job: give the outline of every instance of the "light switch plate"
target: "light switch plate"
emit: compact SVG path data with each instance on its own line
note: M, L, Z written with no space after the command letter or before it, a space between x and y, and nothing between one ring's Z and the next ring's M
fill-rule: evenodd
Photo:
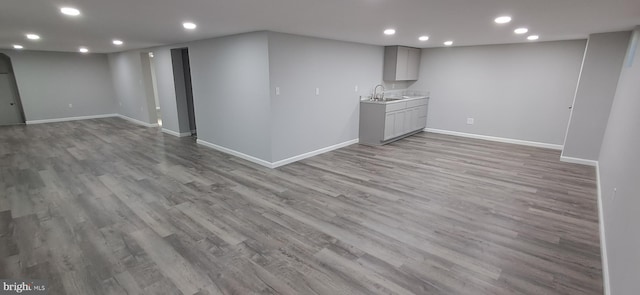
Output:
M318 88L317 87L315 91L316 95L320 95L320 89Z
M474 118L467 118L467 124L469 125L473 125L474 123Z
M275 93L276 95L280 95L280 87L275 87Z

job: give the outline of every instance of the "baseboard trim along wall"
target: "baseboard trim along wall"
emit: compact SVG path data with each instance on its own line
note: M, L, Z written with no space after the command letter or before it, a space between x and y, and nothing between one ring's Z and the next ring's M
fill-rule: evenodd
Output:
M598 210L599 220L600 242L602 264L603 286L605 295L610 295L611 293L609 272L608 263L608 259L606 243L605 227L604 223L603 214L603 204L602 197L603 199L601 184L600 171L599 164L596 160L596 166L595 164L597 179L597 196Z
M83 120L92 119L104 118L113 117L117 117L120 115L116 114L103 114L99 115L83 116L74 117L58 118L54 119L34 120L27 120L26 123L27 125L40 124L71 121Z
M189 132L179 133L172 130L167 129L163 128L162 131L162 132L173 136L180 137L186 137L191 136L191 132Z
M147 127L159 127L159 124L155 123L155 124L148 123L132 118L129 117L121 114L118 114L117 116L125 120Z
M206 147L208 147L218 151L232 155L251 162L270 168L275 168L272 167L272 163L252 156L243 153L224 147L199 139L197 139L197 143Z
M521 145L559 150L563 150L563 145L545 143L529 141L514 139L497 137L482 135L452 131L437 129L429 128L425 128L424 131L434 133L449 135L471 138L491 141Z
M561 156L560 159L563 162L592 166L596 167L598 165L598 161L584 159L571 157Z
M275 168L311 157L334 150L354 144L358 143L359 139L350 140L342 143L323 148L299 155L275 162L271 162L260 159L237 151L214 144L198 139L197 143L204 146L232 155L257 164L270 168Z
M360 139L351 140L331 146L323 148L313 151L296 156L285 159L278 161L272 163L273 167L274 168L278 167L301 160L334 150L354 144L358 143Z

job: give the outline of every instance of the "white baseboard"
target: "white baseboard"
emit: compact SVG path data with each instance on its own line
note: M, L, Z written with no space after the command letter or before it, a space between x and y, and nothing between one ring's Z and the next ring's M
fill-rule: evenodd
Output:
M563 162L592 166L596 167L598 165L598 161L585 159L571 157L561 156L560 159Z
M600 239L600 243L602 264L603 286L605 295L610 295L611 293L609 272L608 263L608 257L606 243L605 227L604 223L603 214L603 199L602 191L600 173L599 163L596 161L597 188L597 194L599 222Z
M95 119L102 118L115 117L120 116L117 114L104 114L100 115L82 116L74 117L58 118L54 119L34 120L29 120L25 123L29 125L38 124L50 123L59 122L73 121L80 120Z
M291 163L307 158L334 150L354 144L358 143L360 139L351 140L331 146L323 148L286 159L278 161L272 163L274 169L275 168Z
M237 151L224 147L199 139L197 139L197 143L204 146L235 156L254 163L270 168L274 168L271 162L266 161L246 154Z
M350 145L358 143L360 139L355 139L313 151L289 158L275 162L271 162L264 160L227 148L198 139L197 143L204 146L229 154L246 160L269 168L275 168L291 163L307 158L324 153L344 147Z
M529 141L514 139L497 137L482 135L452 131L437 129L429 128L425 128L424 131L434 133L464 137L485 140L506 143L537 147L558 150L563 150L563 145L552 144L546 143Z
M191 132L188 132L180 133L167 129L163 128L162 131L164 133L178 137L186 137L191 136Z
M156 123L154 124L148 123L132 118L129 117L121 114L118 114L117 116L123 119L131 122L140 125L147 127L157 127L160 125Z

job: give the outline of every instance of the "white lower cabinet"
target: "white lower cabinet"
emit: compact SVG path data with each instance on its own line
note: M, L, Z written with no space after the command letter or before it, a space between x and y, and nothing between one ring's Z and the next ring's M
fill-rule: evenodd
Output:
M383 139L386 140L395 137L395 124L396 112L392 112L390 113L386 113L385 120L384 131L384 135Z
M384 104L361 102L360 130L360 142L366 144L380 145L401 138L406 135L414 133L423 129L426 127L427 104L428 100L426 98L406 101L401 101Z

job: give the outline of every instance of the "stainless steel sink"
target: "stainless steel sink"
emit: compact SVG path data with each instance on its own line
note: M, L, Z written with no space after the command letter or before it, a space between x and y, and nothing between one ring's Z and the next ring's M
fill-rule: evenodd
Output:
M401 100L401 98L388 98L384 99L384 101L394 101Z

